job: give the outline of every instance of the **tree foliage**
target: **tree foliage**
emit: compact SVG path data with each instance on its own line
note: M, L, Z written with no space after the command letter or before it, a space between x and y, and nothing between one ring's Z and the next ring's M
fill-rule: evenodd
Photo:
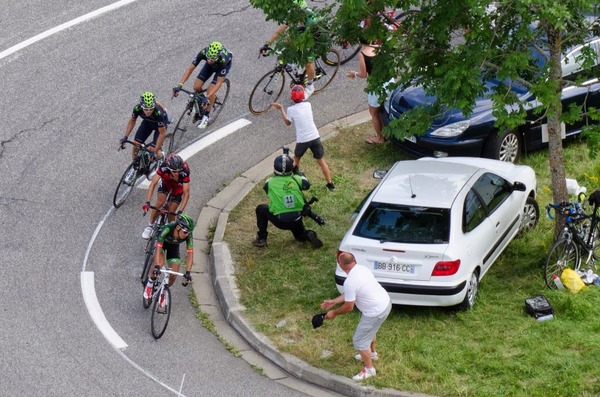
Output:
M561 121L574 121L585 112L593 119L598 120L598 110L572 107L563 112L560 101L561 87L579 81L563 81L560 62L565 49L584 42L595 20L589 16L598 14L597 0L506 0L494 2L487 0L338 0L334 2L309 2L310 12L319 14L319 21L309 30L288 29L281 45L289 51L283 55L293 60L301 60L314 44L315 31L319 42L316 53L321 54L336 40L379 42L380 46L377 65L369 77L367 90L383 93L383 83L395 77L397 86L421 85L429 95L438 99L430 107L413 109L394 122L383 132L400 138L425 132L435 115L446 109L457 108L467 117L472 111L476 98L486 92L485 82L494 79L505 82L499 85L492 94L494 113L499 130L516 129L526 122L525 104L510 88L511 84L524 84L536 96L539 105L534 114L541 120L547 120L549 136L549 158L555 201L567 200L564 165L562 159ZM252 5L263 10L267 19L293 26L304 23L308 11L293 0L251 0ZM597 153L600 146L598 126L587 126L584 130L592 156ZM395 15L411 10L395 29L389 29L385 11L396 10ZM592 64L595 51L584 51L577 61L587 68ZM364 28L359 21L370 21Z

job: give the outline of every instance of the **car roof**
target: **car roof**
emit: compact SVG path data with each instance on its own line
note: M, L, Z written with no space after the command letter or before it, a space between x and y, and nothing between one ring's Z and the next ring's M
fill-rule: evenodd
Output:
M463 164L456 162L448 162L432 158L423 158L416 160L399 161L390 169L375 191L372 201L387 203L425 207L450 208L455 198L467 182L481 168L470 164Z

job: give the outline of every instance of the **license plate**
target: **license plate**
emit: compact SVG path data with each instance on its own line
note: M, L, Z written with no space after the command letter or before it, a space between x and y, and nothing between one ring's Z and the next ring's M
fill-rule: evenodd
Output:
M415 265L411 264L402 264L392 263L380 262L374 261L374 270L382 270L407 274L415 274Z
M414 136L410 136L403 138L408 141L416 144L417 143L417 139L416 136L412 135Z

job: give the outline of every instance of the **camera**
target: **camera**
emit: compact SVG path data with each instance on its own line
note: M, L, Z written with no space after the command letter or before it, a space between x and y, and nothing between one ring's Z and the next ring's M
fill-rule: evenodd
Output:
M319 200L317 198L313 196L313 197L305 203L301 214L305 217L308 217L313 220L322 227L325 223L325 219L313 212L311 205Z
M289 147L286 145L285 144L282 148L283 154L290 156L289 155Z

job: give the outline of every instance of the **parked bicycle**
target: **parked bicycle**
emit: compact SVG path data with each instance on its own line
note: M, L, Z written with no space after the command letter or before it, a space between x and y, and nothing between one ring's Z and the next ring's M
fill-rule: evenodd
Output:
M547 214L552 220L551 210L564 214L565 222L561 234L550 250L544 266L544 278L547 287L551 289L557 288L553 280L555 276L560 276L565 267L578 271L584 266L588 268L595 268L596 261L600 259L600 218L597 214L599 205L593 204L593 211L591 215L587 214L581 202L565 202L561 203L549 204L546 208Z
M268 111L272 103L277 101L281 94L285 85L286 75L290 78L291 82L289 86L290 88L295 85L305 85L305 72L304 68L292 63L285 63L278 59L277 66L260 78L253 89L249 99L249 109L253 114L258 115L263 114ZM326 55L315 60L315 77L313 82L315 89L313 94L317 94L326 88L337 73L340 65L340 57L338 52L331 48Z
M177 87L178 90L187 94L188 100L184 110L178 120L172 133L168 134L169 140L168 153L172 153L179 149L184 141L184 137L188 132L188 137L191 132L187 129L192 128L192 131L196 129L196 124L204 114L205 110L208 105L208 99L204 94L206 90L199 92L190 91L181 87ZM216 94L214 103L212 109L208 115L209 117L208 126L212 125L220 114L228 99L230 88L230 83L229 79L225 79L219 90Z
M170 191L163 206L159 208L152 206L149 207L158 211L158 215L155 222L152 225L152 232L150 237L147 241L145 249L145 256L143 268L140 278L141 282L145 286L149 276L149 272L153 265L154 261L154 256L156 248L156 242L159 231L164 224L168 223L168 216L171 215L177 216L177 213L167 211L167 208L170 196ZM147 308L146 304L146 300L144 300L144 307Z
M151 298L148 300L148 304L144 303L144 308L148 308L153 301L151 320L151 331L154 338L157 339L161 338L166 330L170 318L172 302L170 288L168 282L171 275L184 277L183 273L176 272L167 267L163 267L158 271ZM186 286L189 285L185 280L181 285Z
M124 172L119 182L113 197L113 203L115 208L119 208L125 201L131 192L138 179L143 175L149 179L149 175L156 170L159 162L152 159L153 154L149 149L150 145L144 144L139 144L139 150L136 157ZM133 144L137 145L137 143L132 141L127 140L125 143ZM120 150L124 149L123 145L119 149Z

